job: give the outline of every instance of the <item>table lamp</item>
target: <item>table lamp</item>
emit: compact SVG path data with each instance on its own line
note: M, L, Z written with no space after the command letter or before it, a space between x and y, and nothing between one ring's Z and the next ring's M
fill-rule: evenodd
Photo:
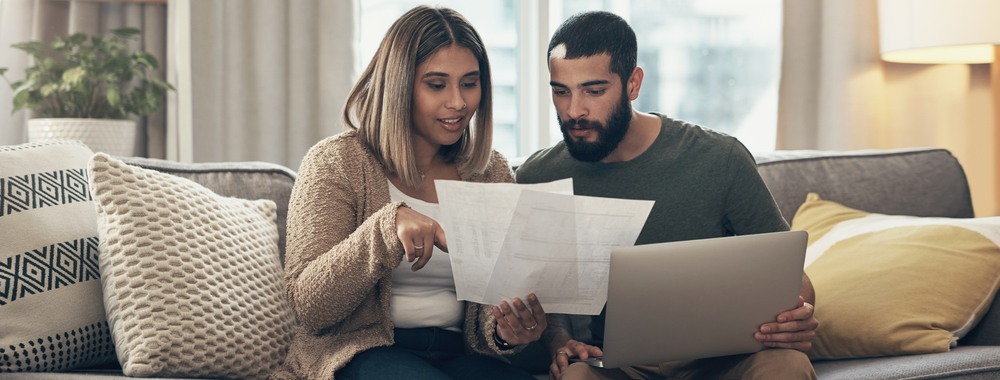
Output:
M991 63L991 83L993 98L994 129L995 147L1000 148L1000 45L1000 0L878 0L878 15L881 59L890 62L926 64L966 64ZM1000 149L994 149L994 161L997 166L995 178L994 198L1000 208Z

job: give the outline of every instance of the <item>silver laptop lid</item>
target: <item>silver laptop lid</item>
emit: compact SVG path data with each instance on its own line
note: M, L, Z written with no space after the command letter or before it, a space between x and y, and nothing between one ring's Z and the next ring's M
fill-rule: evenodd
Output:
M617 367L756 352L765 347L752 337L761 324L774 320L778 313L796 307L800 290L807 236L803 231L781 232L623 247L614 250L611 256L605 332L603 367Z

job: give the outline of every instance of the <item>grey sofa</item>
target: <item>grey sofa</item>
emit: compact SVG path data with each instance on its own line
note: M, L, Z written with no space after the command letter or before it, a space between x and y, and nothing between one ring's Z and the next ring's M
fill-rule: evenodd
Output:
M912 150L835 152L813 151L785 151L758 156L759 170L775 197L783 214L790 219L809 191L820 192L824 198L852 207L880 213L923 216L972 217L973 211L966 177L959 163L949 152L939 149L916 149ZM998 298L978 326L949 353L850 360L818 361L814 363L821 379L1000 379L1000 302ZM130 163L192 179L224 195L252 199L272 199L278 204L282 251L284 247L284 229L288 200L295 176L294 172L282 166L257 162L218 164L182 164L159 160L131 158ZM121 378L121 371L112 365L101 368L81 369L59 373L2 373L0 379L102 379ZM545 377L547 355L536 347L536 351L528 351L517 358L518 363ZM589 334L584 324L576 324L575 333L581 338Z

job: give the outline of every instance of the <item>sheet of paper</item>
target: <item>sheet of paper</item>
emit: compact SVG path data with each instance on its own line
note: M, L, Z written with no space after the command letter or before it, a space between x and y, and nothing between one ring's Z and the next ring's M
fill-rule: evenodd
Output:
M521 194L483 300L487 304L495 304L505 299L524 296L532 292L538 296L547 313L597 315L606 303L610 255L614 247L634 245L653 205L653 201L644 201L554 194L525 190Z
M572 181L566 180L534 185L489 184L439 180L435 182L442 211L439 222L446 233L458 299L487 304L494 304L536 292L547 312L573 314L598 314L606 301L609 254L614 247L633 245L654 202L577 196L572 195Z
M439 223L445 231L458 299L482 303L496 260L499 254L518 200L523 189L530 189L543 192L572 194L573 190L572 179L566 179L547 183L527 185L507 183L479 183L445 180L436 180L435 182L441 213Z

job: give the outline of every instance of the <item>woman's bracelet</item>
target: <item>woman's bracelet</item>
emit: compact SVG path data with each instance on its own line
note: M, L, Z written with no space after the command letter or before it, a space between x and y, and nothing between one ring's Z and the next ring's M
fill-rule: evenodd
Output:
M498 333L498 330L494 330L493 338L495 342L500 348L507 349L508 349L514 346L510 344L501 338Z

